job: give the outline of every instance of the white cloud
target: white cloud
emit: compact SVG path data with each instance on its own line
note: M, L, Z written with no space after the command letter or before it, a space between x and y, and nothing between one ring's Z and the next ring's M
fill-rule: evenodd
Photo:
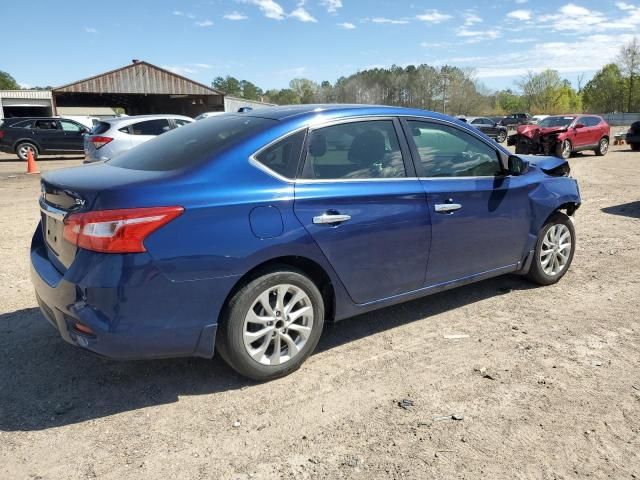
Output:
M457 36L467 38L467 43L475 43L479 42L483 40L491 40L499 38L501 34L500 30L496 29L474 30L469 29L463 26L457 30L456 34Z
M636 6L625 2L616 2L616 7L621 10L626 11L634 11L632 10L640 8Z
M514 38L512 39L508 39L507 41L508 43L517 44L529 43L536 42L537 40L533 38Z
M209 69L213 68L213 66L209 64L203 63L194 63L189 65L191 65L191 66L203 69Z
M529 10L519 9L521 10L515 10L508 13L507 16L509 18L518 20L523 21L527 21L531 19L531 14L533 13Z
M208 19L203 20L194 22L196 23L194 24L199 27L208 27L214 25L214 24L215 23Z
M393 24L397 25L404 24L408 24L409 22L408 20L400 19L391 19L383 17L376 17L369 20L373 23L382 24Z
M320 4L325 7L328 13L336 13L338 9L342 8L342 0L320 0Z
M223 18L229 20L235 21L244 20L248 18L247 16L239 12L235 11L232 12L224 15Z
M289 14L289 16L297 19L302 22L317 22L317 19L312 16L309 12L302 7L298 7L293 11Z
M471 26L475 24L483 22L483 19L476 14L476 13L472 11L468 11L463 14L464 20L464 25L467 26Z
M183 16L185 15L184 12L177 10L176 10L172 12L173 15L178 16Z
M278 3L273 0L243 0L247 3L253 4L259 8L267 18L282 20L286 17L284 9Z
M97 34L100 32L98 30L92 27L84 27L84 30L86 33Z
M515 3L518 4L524 4L528 2L528 0L515 0Z
M417 19L428 23L432 23L437 24L452 18L452 16L448 14L444 14L437 10L433 9L434 10L428 10L424 13L416 16Z
M185 66L167 65L162 65L162 69L168 70L176 74L184 76L187 74L193 74L198 72L198 70L196 69Z
M299 67L296 67L279 71L278 74L282 76L289 77L299 77L304 76L307 72L307 67L303 66Z
M420 46L426 48L441 48L447 46L447 44L436 42L428 42L424 41L426 42L421 42Z
M340 27L344 29L354 29L357 27L352 23L348 22L344 22L342 23L341 23L336 24Z

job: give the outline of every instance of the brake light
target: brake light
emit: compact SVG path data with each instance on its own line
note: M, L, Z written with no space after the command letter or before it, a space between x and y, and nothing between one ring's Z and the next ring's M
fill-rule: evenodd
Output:
M89 137L89 141L93 144L96 150L99 149L113 140L114 139L110 137L100 136L95 136L95 135Z
M0 140L5 136L5 132L1 130L0 131Z
M64 220L63 237L71 243L88 250L107 253L134 253L145 252L144 240L152 233L178 216L184 211L183 207L173 206L96 211L85 213L72 214Z

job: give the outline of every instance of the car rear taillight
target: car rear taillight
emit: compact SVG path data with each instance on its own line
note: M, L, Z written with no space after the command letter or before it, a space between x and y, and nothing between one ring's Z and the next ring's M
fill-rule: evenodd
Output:
M5 136L5 132L1 130L0 131L0 140Z
M113 138L109 137L93 135L89 137L89 141L93 144L96 150L99 149L113 140Z
M65 219L63 235L65 239L81 248L94 251L108 253L134 253L145 252L144 240L149 235L178 216L184 211L183 207L173 206L96 211L85 213L72 214Z

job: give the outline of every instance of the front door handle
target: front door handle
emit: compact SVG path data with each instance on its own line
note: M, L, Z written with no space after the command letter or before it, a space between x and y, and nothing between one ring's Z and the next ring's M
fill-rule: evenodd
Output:
M443 204L435 204L435 211L438 213L452 213L462 208L462 204L452 203L447 203Z
M325 213L321 215L313 217L313 224L338 224L347 221L351 219L351 215L335 214Z

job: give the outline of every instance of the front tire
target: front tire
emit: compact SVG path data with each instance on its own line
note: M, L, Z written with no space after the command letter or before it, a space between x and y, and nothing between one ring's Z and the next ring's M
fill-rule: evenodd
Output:
M507 136L507 132L505 131L500 131L496 137L496 138L497 143L502 143L506 140Z
M546 222L539 234L531 266L527 276L529 280L540 285L550 285L558 282L565 274L571 264L574 255L576 242L575 231L572 220L565 214L561 212L556 212Z
M565 160L569 159L571 155L572 151L571 141L565 139L565 140L560 143L556 146L556 156Z
M19 159L25 161L28 159L28 153L30 150L33 155L34 160L37 160L39 153L38 149L36 145L30 142L22 142L16 146L16 150L15 151Z
M608 138L604 137L600 140L600 141L597 148L595 150L595 154L598 156L605 156L608 151L609 146L609 142Z
M298 369L314 350L319 340L324 325L324 303L323 298L315 283L300 271L288 266L268 271L245 285L232 296L225 311L217 334L216 349L230 366L243 376L260 381L282 377Z

